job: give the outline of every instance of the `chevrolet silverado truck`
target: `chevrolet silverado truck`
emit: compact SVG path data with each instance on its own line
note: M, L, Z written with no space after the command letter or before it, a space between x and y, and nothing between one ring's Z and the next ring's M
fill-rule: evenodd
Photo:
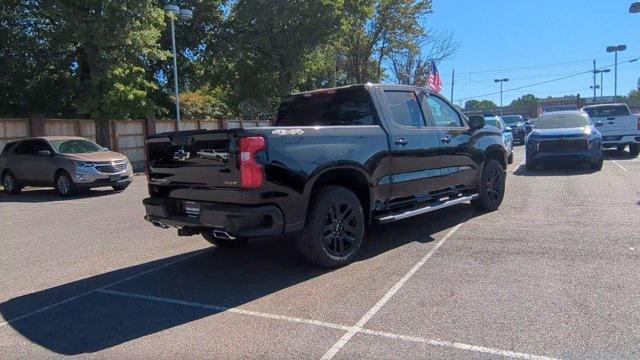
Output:
M637 115L633 115L626 104L623 103L619 104L604 104L584 106L582 110L588 113L591 119L598 127L599 132L603 135L603 148L617 148L618 152L622 153L628 145L629 151L632 157L638 157L640 154L640 119Z
M439 95L418 87L394 85L367 84L299 93L284 99L280 105L273 127L215 130L199 130L163 133L148 137L146 142L149 197L143 200L146 211L145 219L160 228L177 228L178 235L185 236L199 234L215 246L228 247L244 244L250 238L291 234L300 253L310 262L325 267L339 266L352 262L363 242L366 225L373 223L388 223L468 201L487 212L498 209L505 192L507 157L501 133L494 127L486 126L483 116L466 117Z

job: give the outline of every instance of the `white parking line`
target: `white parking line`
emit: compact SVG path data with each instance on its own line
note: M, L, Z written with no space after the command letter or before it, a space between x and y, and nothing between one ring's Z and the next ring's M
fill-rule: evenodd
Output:
M616 161L617 160L612 160L614 164L615 164L619 167L626 172L628 172L628 169L627 169Z
M349 326L309 319L279 315L275 314L246 310L238 308L232 308L214 305L205 304L186 301L145 295L135 294L111 290L101 289L96 292L120 296L155 301L192 307L223 312L224 311L244 315L265 318L290 322L295 323L299 323L335 329L346 331L351 330Z
M439 241L434 245L432 249L401 278L376 304L357 322L353 328L349 331L340 339L326 352L322 358L322 360L328 360L333 358L351 338L363 328L366 324L405 284L433 255L444 242L459 229L462 224L461 222L452 229Z
M136 278L172 265L186 260L198 255L209 249L203 249L191 254L169 262L164 264L141 272L119 280L110 283L103 286L80 294L50 305L38 309L11 319L9 319L4 322L0 323L0 327L2 327L22 319L24 319L50 309L67 303L95 292L121 283Z
M232 308L221 306L153 296L104 289L96 290L96 292L118 296L185 306L209 310L230 312L241 315L249 316L309 325L345 331L351 331L355 328L358 332L369 335L389 338L403 341L428 344L428 345L496 355L510 358L540 360L554 360L554 358L510 351L467 344L412 336L402 335L356 327L316 320L247 310L238 308Z

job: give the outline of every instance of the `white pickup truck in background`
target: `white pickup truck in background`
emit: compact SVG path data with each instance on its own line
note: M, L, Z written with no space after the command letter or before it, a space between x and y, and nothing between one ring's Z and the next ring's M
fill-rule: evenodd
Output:
M611 104L589 105L582 108L587 112L598 128L603 138L603 148L617 148L619 152L624 151L626 146L629 145L629 151L632 157L637 157L640 153L640 118L632 113L626 104Z

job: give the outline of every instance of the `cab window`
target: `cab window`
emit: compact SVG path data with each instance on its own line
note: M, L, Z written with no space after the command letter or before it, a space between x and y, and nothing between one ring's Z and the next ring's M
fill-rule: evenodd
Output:
M384 91L385 97L388 104L392 119L397 124L408 127L424 127L425 123L423 115L415 94L413 91L404 91L389 90Z

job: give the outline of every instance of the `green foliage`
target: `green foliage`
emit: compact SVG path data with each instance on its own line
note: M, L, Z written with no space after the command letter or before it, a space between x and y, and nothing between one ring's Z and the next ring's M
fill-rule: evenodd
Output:
M532 94L527 94L517 99L513 100L510 106L513 107L522 108L526 108L532 106L536 107L538 103L538 99Z
M489 100L480 100L482 101L474 100L470 100L465 103L465 110L470 111L476 110L477 111L483 111L494 110L498 108L496 104Z
M225 97L228 96L222 87L217 87L212 89L208 86L205 86L193 92L184 92L180 94L180 105L181 113L187 119L206 119L204 120L226 118L230 116L230 112L226 104ZM175 104L175 97L172 98Z

